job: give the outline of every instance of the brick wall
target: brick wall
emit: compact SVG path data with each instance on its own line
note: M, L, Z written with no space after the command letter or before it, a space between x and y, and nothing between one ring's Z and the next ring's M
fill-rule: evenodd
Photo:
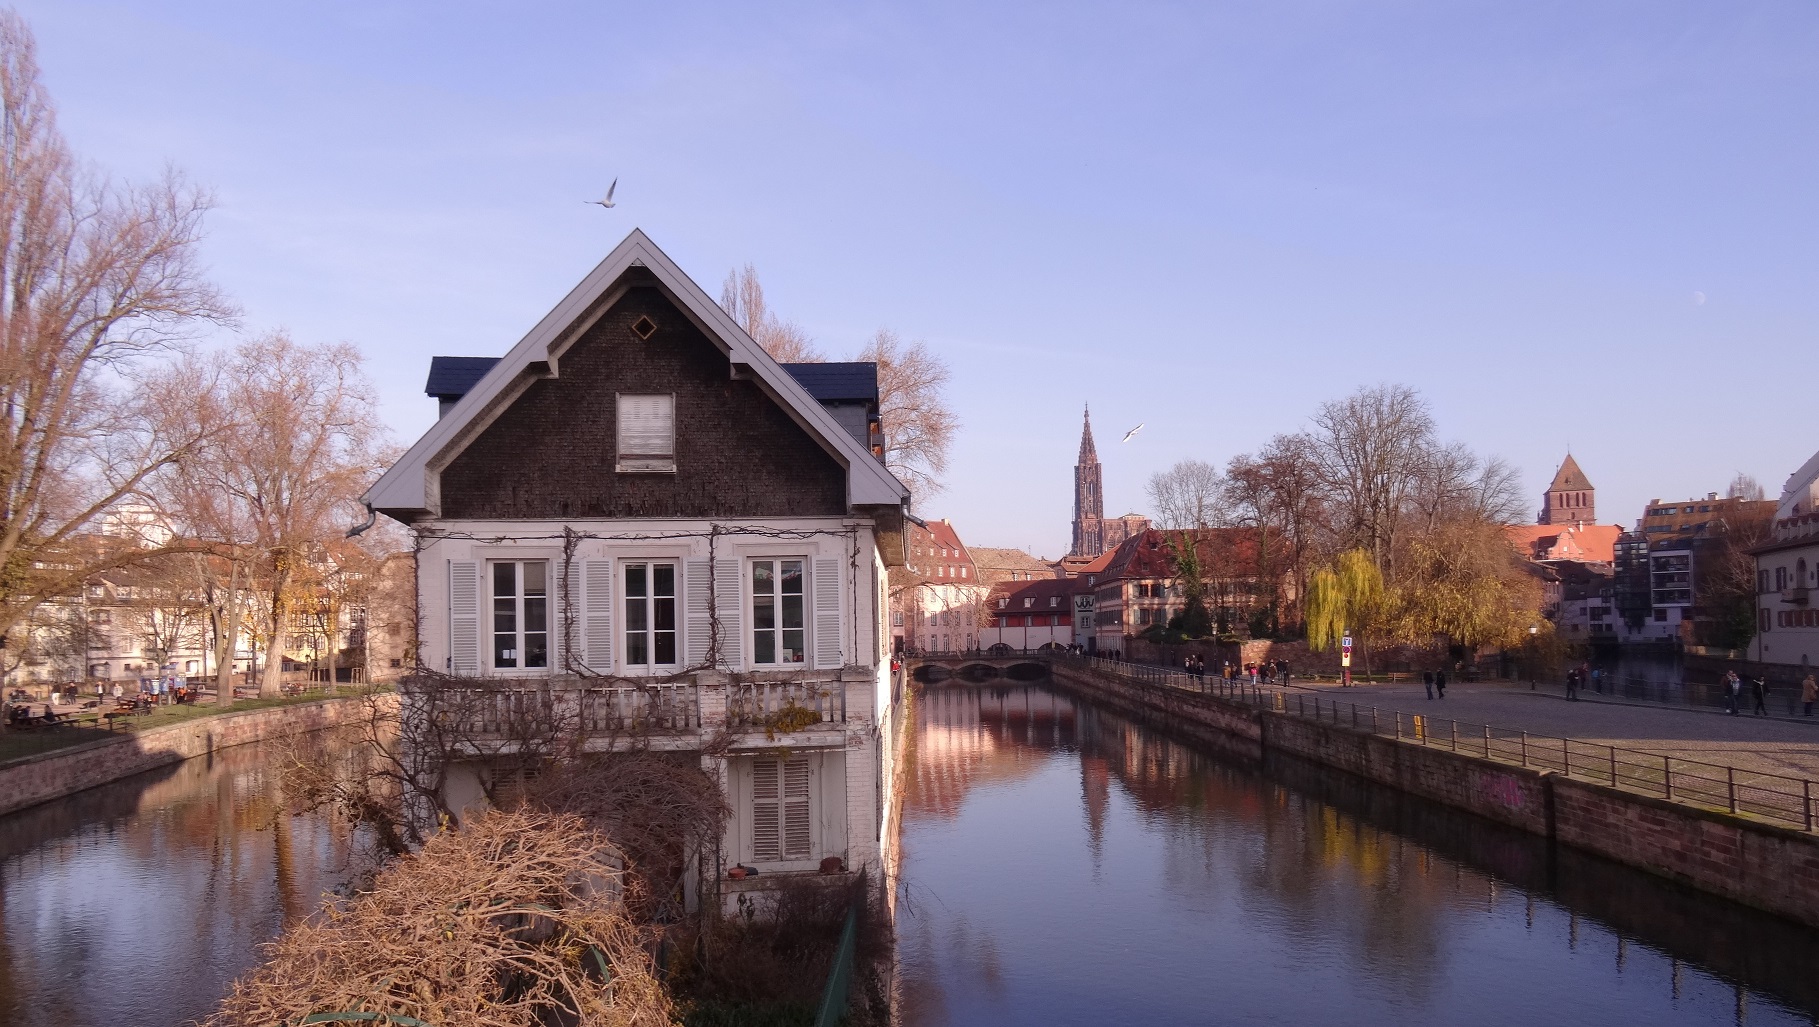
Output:
M732 380L729 359L652 284L627 290L559 359L560 377L533 382L456 457L440 476L441 515L447 519L508 519L592 517L762 517L843 514L846 509L845 469L752 380ZM675 394L676 470L675 474L620 474L616 472L616 393ZM647 342L630 330L640 316L649 316L659 327Z
M1228 754L1255 759L1278 751L1345 771L1371 782L1485 817L1803 923L1819 926L1819 836L1532 769L1527 769L1352 729L1349 724L1321 722L1221 699L1104 677L1064 663L1055 667L1055 680L1065 688Z
M366 700L357 697L327 700L214 716L96 741L0 764L0 811L1 815L224 748L358 722L367 712ZM396 694L375 696L376 701L395 706Z

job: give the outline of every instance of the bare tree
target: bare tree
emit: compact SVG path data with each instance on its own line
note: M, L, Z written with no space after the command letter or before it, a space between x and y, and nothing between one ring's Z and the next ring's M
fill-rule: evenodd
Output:
M53 103L40 84L33 35L16 12L0 12L0 226L0 285L7 300L0 318L0 575L0 633L52 597L66 595L98 571L132 563L148 552L133 545L102 546L80 537L97 515L127 495L156 469L182 457L198 440L194 434L167 435L154 430L131 386L143 360L170 345L196 321L225 321L232 312L201 272L196 249L209 198L173 173L148 186L117 186L84 171L56 127Z
M1397 546L1410 502L1421 483L1434 442L1434 426L1427 404L1408 386L1383 384L1359 390L1348 398L1323 404L1313 418L1312 451L1331 505L1340 549L1358 548L1367 552L1387 577L1392 577Z
M264 636L266 658L261 693L276 695L304 562L322 541L339 536L347 523L354 523L356 498L382 467L384 430L376 418L376 401L357 350L346 344L309 347L276 333L240 345L234 352L192 362L174 372L180 381L211 383L210 393L193 396L174 416L229 419L233 430L172 470L159 493L173 505L175 519L194 535L220 541L230 553L229 581L246 580L259 594L257 635Z
M945 387L951 375L947 365L920 340L905 344L894 331L880 329L859 355L859 360L877 363L882 429L887 467L916 495L926 497L944 489L941 477L947 467L949 448L960 423L946 401Z
M723 285L721 305L762 348L780 363L819 362L825 359L805 331L796 323L783 321L769 310L755 267L749 263L741 270L730 271Z
M1165 529L1192 529L1205 528L1224 523L1228 518L1230 498L1226 490L1226 483L1216 468L1201 460L1187 459L1178 462L1168 470L1153 474L1146 485L1146 493L1156 513L1158 526Z
M1739 471L1733 479L1727 490L1727 498L1740 499L1747 501L1762 501L1765 497L1765 491L1759 482L1752 476L1744 472Z

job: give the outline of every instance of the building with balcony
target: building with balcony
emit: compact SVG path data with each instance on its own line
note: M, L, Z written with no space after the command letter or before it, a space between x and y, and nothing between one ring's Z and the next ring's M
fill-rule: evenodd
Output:
M733 813L715 849L691 854L690 896L724 903L793 875L881 870L894 794L895 695L889 666L888 577L905 563L908 492L873 449L874 425L854 413L850 375L827 404L773 359L641 232L634 231L523 338L458 395L444 391L445 414L366 494L368 506L407 525L416 538L417 655L427 673L405 679L406 710L444 707L465 729L464 758L450 775L451 801L468 801L527 750L510 739L524 724L565 724L583 749L654 748L694 760L723 783ZM759 874L734 881L728 871L742 864Z

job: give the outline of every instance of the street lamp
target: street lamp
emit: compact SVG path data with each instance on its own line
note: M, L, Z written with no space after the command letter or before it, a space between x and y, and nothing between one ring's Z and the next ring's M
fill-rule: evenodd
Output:
M1538 630L1538 625L1533 625L1528 629L1530 637L1529 647L1531 690L1536 690L1536 649Z

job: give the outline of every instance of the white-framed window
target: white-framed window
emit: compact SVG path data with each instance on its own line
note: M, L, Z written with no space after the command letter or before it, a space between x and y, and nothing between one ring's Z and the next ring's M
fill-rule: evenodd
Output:
M754 759L752 766L752 858L763 863L810 859L813 852L813 811L810 792L810 758L804 753L782 758L761 756Z
M677 623L677 564L665 561L628 561L621 565L624 634L623 663L630 670L677 666L679 646Z
M635 395L619 394L617 398L617 471L622 472L674 472L676 468L674 446L674 396L669 394L651 395Z
M489 564L491 608L492 667L501 670L544 669L549 666L549 615L548 562L543 560L495 561Z
M806 662L806 560L799 558L762 558L750 560L750 606L752 641L752 664L759 666L777 666L800 665Z

